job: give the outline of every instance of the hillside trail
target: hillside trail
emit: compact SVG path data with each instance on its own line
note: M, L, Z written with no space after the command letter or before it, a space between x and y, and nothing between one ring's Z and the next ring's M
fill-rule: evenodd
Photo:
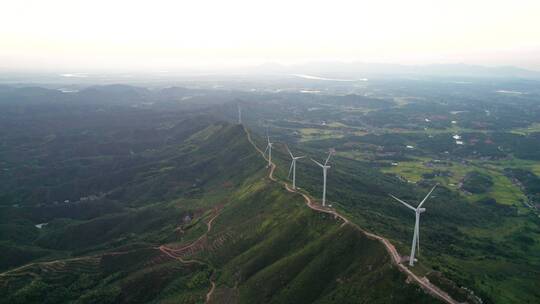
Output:
M206 224L207 226L207 231L196 240L185 246L180 248L173 248L162 245L156 248L169 257L187 265L191 264L208 265L204 261L193 259L185 260L180 254L193 247L199 246L200 244L204 242L209 232L211 231L213 222L221 213L221 209L215 208L214 211L215 213ZM207 293L205 299L205 303L209 303L213 294L215 290L216 285L212 275L210 277L211 288Z
M371 239L381 242L390 256L393 264L397 266L400 271L408 275L409 278L420 286L423 290L448 304L461 304L444 291L430 282L426 277L420 277L412 272L408 267L401 263L402 259L395 247L389 240L383 237L366 231L350 221L336 210L316 204L312 198L308 195L292 188L285 182L278 181L274 176L274 172L276 168L275 163L271 162L268 177L271 181L282 184L288 192L295 193L302 195L307 206L311 209L320 212L331 214L336 218L342 219L343 223L341 226L350 225ZM251 144L262 156L267 162L268 160L265 154L253 141L249 132L244 125L243 128L248 140Z
M177 248L168 247L164 245L162 245L158 248L161 248L170 252L172 252L176 253L186 251L186 250L201 244L202 243L203 243L208 234L211 230L213 221L218 217L220 213L220 209L214 209L214 213L215 213L206 224L207 226L207 231L203 234L196 240L183 247Z
M158 247L147 247L158 250L169 257L187 265L191 264L208 265L204 262L196 259L184 259L180 254L194 247L201 245L205 240L208 234L212 229L212 225L214 221L220 214L222 208L214 208L214 214L206 224L207 228L206 232L197 239L189 244L180 248L172 248L165 245L162 245ZM59 263L63 263L84 260L99 258L105 255L122 255L133 251L129 250L127 251L108 252L105 254L101 254L97 255L80 257L68 259L61 259L45 262L37 262L24 265L23 266L0 273L0 278L14 276L29 275L37 277L37 274L27 271L30 267L37 265L42 266L53 265ZM209 303L210 300L214 292L216 285L211 275L210 279L211 287L207 293L205 303Z
M88 256L73 258L65 259L61 259L44 262L35 262L24 265L4 272L0 273L0 277L5 277L13 275L14 276L18 276L22 274L27 274L31 275L33 274L29 272L25 272L21 273L19 272L27 269L33 267L31 266L52 265L59 263L63 263L77 261L86 260L96 258L100 256L101 255L95 255L93 256Z

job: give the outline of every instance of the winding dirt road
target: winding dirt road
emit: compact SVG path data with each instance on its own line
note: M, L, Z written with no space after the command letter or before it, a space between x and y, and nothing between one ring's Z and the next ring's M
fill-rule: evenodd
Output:
M302 192L293 189L285 182L280 182L273 176L276 166L272 161L271 164L268 177L271 180L282 184L288 192L301 194L305 200L307 206L313 210L334 215L334 217L342 220L343 222L342 226L350 224L355 228L371 239L380 241L384 246L391 257L392 263L397 266L400 271L408 275L408 277L418 284L423 290L448 304L461 304L445 292L430 282L427 278L418 276L411 271L408 267L401 263L402 259L395 247L388 239L366 231L350 221L344 216L334 209L326 207L316 204L310 196ZM267 162L268 160L264 152L254 143L248 130L244 127L245 132L248 140L252 145L262 156Z
M5 277L13 275L17 276L21 274L16 272L25 270L32 267L32 266L43 265L53 265L57 263L62 263L82 260L86 260L94 258L100 257L100 255L95 255L93 256L87 256L75 258L63 259L56 260L44 262L36 262L27 264L7 271L0 273L0 277ZM27 274L32 275L30 272L24 272L24 274Z
M216 285L214 281L211 281L211 287L210 291L206 294L206 302L204 303L209 303L212 295L215 289Z
M199 245L204 241L207 236L207 235L211 230L213 221L219 216L220 212L220 210L216 209L214 209L214 213L215 213L211 219L206 223L207 227L207 231L196 240L185 246L178 248L173 248L163 245L158 248L162 248L170 252L172 252L176 253L185 251L197 245Z
M212 228L212 224L215 219L220 215L220 209L214 209L215 214L211 218L206 224L207 226L207 231L196 240L189 244L180 248L172 248L162 245L156 248L171 258L175 259L184 264L193 264L206 265L207 263L196 259L192 259L188 260L182 258L181 253L186 251L193 247L201 244L205 239ZM206 299L205 303L209 303L212 296L215 290L216 285L214 281L211 276L210 280L211 286L210 290L206 293Z

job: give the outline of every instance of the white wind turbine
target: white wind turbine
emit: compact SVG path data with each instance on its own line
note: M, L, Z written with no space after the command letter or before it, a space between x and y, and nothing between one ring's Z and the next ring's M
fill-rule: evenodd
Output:
M414 266L415 258L415 254L417 250L419 255L419 228L420 214L426 211L422 206L426 201L437 186L439 184L435 184L429 192L416 208L412 207L411 205L400 199L390 194L390 196L407 207L415 212L415 221L414 234L413 238L409 263L410 266Z
M242 124L242 110L239 104L237 104L238 112L238 124Z
M292 160L288 176L289 179L292 171L292 189L296 189L295 178L296 166L296 162L297 160L305 157L306 156L299 156L295 157L287 146L286 145L287 151L288 151L290 155Z
M267 167L270 167L271 165L271 159L272 153L271 155L272 149L272 147L273 143L269 141L269 137L267 134L267 145L265 150L264 152L265 154L267 150L268 152L268 163Z
M331 167L327 165L327 164L330 158L334 151L332 149L329 153L324 165L318 162L313 159L311 160L314 162L318 165L323 169L323 187L322 202L322 206L325 206L326 192L326 188L327 170Z

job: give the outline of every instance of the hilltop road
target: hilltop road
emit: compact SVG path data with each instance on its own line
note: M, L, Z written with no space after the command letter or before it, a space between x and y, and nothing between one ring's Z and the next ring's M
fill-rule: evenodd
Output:
M397 266L399 270L408 275L409 278L420 286L423 290L448 304L461 304L445 292L430 282L427 278L423 277L422 278L413 273L408 267L401 263L402 259L395 247L388 239L364 230L357 225L351 222L344 216L334 209L326 207L316 204L310 196L297 190L293 190L286 182L280 182L273 176L276 166L272 161L271 164L268 176L270 180L280 183L284 186L287 191L300 194L305 200L307 206L313 210L326 213L331 214L343 221L342 226L347 225L351 225L358 230L365 234L368 238L380 241L384 246L391 257L393 264ZM254 143L248 130L244 127L248 140L253 146L263 157L267 162L268 160L264 152Z

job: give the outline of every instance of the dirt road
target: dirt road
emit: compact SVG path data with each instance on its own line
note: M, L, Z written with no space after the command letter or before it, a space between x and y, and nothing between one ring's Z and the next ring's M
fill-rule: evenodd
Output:
M199 245L204 241L207 236L207 234L211 231L213 222L219 215L220 210L216 209L214 209L214 213L215 213L207 223L206 222L207 227L207 231L196 240L187 245L183 247L178 248L174 248L163 246L165 245L159 246L166 248L168 251L176 253L185 251L195 246Z
M297 190L292 189L286 182L280 182L273 176L276 166L272 161L271 164L268 177L271 180L282 184L288 192L301 194L305 200L307 206L313 210L326 213L331 214L343 221L342 226L349 224L351 225L371 239L380 241L384 246L391 257L392 263L398 267L398 269L406 274L425 291L430 294L449 304L458 304L461 303L455 300L445 292L430 282L427 278L423 277L422 278L413 273L407 266L401 263L402 258L397 251L394 245L387 239L378 235L365 231L357 225L351 222L344 216L334 209L317 205L310 196ZM268 160L264 152L254 143L248 130L244 127L248 140L253 146L262 156L267 162Z
M211 299L211 297L215 289L216 285L214 281L211 281L211 287L210 291L206 294L206 302L204 303L209 303Z
M192 259L188 260L182 258L181 253L193 247L198 246L203 242L212 228L212 224L215 219L220 215L220 209L214 209L214 214L206 224L207 226L207 231L196 240L189 244L180 248L172 248L162 245L157 248L163 253L172 258L184 264L195 264L206 265L207 263L196 259ZM214 292L216 285L211 276L210 281L211 285L210 289L206 295L206 299L205 303L209 303L212 296Z

